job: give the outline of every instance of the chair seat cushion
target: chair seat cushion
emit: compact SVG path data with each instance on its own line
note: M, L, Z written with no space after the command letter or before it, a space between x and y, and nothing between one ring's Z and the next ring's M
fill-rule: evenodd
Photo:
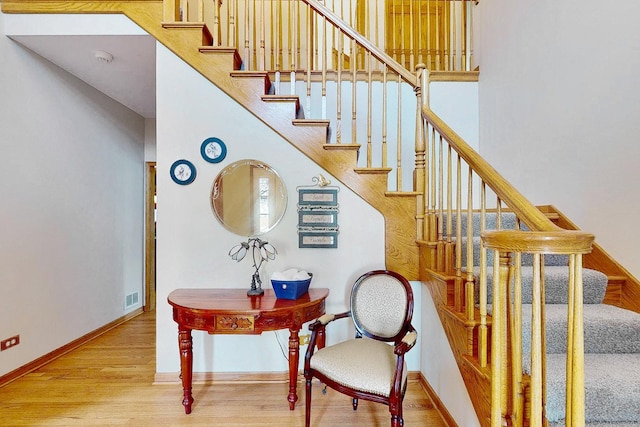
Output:
M394 347L384 342L366 338L360 338L346 341L317 351L312 357L310 362L311 368L341 385L357 390L382 396L389 397L395 372L397 357L394 353ZM407 375L406 362L403 368L402 389L406 386Z

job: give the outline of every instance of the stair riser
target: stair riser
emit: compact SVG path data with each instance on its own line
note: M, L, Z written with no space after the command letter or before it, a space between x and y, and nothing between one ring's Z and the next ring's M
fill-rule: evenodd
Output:
M545 270L545 304L568 304L568 269L561 267L547 267ZM597 271L588 269L583 269L583 304L602 304L607 286L607 276ZM522 304L532 304L532 294L533 276L531 268L522 267ZM493 271L489 270L487 274L487 303L492 304L493 286ZM479 269L475 269L476 283L479 283ZM479 302L479 289L476 285L476 302Z
M516 229L516 216L512 213L502 213L500 218L500 229ZM494 230L498 229L498 216L494 213L487 213L485 219L484 230ZM481 215L478 213L474 213L472 217L473 236L478 237L480 236ZM461 216L461 236L467 236L467 214L463 213ZM451 235L456 236L457 220L455 213L452 217ZM447 235L447 226L446 213L443 221L444 231ZM521 225L520 229L526 229L525 225Z
M592 304L583 306L584 328L584 353L640 353L640 315L616 307L600 304ZM566 353L567 343L567 305L547 305L545 309L546 317L546 350L547 354ZM523 329L523 354L529 354L531 341L531 306L526 304L522 307Z

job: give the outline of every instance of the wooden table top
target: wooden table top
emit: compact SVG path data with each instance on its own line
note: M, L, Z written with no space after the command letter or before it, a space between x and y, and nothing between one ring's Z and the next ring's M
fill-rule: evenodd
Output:
M166 299L174 307L180 309L223 313L228 312L237 314L242 313L253 314L284 310L312 305L326 298L330 290L326 288L310 288L309 291L296 300L278 299L272 289L265 289L264 295L248 297L246 288L234 288L228 289L214 288L186 289L173 290Z

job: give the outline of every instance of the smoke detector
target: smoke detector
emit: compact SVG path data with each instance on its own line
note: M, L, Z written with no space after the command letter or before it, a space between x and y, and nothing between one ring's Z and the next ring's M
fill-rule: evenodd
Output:
M114 58L113 55L108 52L102 51L94 51L94 56L97 60L101 62L108 63L112 62Z

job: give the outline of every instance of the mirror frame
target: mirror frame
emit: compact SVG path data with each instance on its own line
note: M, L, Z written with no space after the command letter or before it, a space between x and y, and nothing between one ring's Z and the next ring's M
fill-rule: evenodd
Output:
M221 225L226 229L237 235L249 237L261 236L274 229L280 222L285 214L288 201L288 194L284 182L278 173L269 165L261 161L250 159L244 159L232 163L223 168L213 181L210 197L210 202L213 214ZM273 189L269 191L268 205L274 207L276 211L266 228L260 229L260 196L253 196L260 191L254 187L255 178L266 178L272 179ZM231 199L223 198L225 178L233 178L232 186ZM232 202L232 211L227 213L232 215L234 221L225 221L225 212L223 208L225 199ZM240 217L236 207L249 212ZM246 172L241 169L245 166L250 166ZM261 174L255 175L254 170L260 170ZM248 197L242 198L243 194ZM240 189L242 185L246 187Z

